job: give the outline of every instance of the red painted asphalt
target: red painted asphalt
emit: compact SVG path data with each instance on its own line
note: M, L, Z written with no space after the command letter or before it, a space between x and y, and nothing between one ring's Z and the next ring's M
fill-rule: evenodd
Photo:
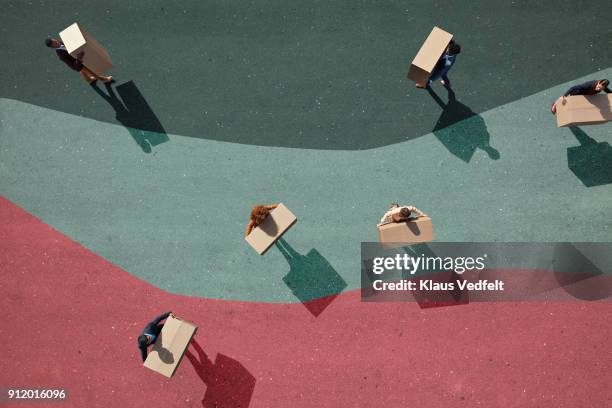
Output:
M5 316L0 331L2 341L0 387L64 387L70 395L67 403L48 405L55 407L224 407L520 407L612 407L610 391L612 320L612 302L498 303L475 303L459 306L421 309L414 303L360 303L358 291L341 294L316 318L301 304L284 305L198 299L166 293L134 277L96 255L0 197L0 304ZM200 325L196 342L171 380L142 367L136 343L139 332L152 317L168 309ZM19 406L46 406L39 403Z

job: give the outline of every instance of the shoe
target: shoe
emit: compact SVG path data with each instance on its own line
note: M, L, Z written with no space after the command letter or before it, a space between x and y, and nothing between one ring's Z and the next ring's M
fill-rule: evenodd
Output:
M429 86L427 85L425 85L417 83L415 86L417 86L415 87L421 89L425 89Z
M114 81L113 77L112 76L108 76L104 78L103 77L103 82L106 83L113 83Z
M443 86L448 87L450 87L450 80L449 82L442 80L440 82Z

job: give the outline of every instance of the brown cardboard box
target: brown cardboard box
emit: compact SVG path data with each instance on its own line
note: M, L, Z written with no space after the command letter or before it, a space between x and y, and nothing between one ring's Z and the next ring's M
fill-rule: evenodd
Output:
M431 75L436 64L448 46L453 36L453 35L435 26L425 41L411 64L407 77L418 84L425 84Z
M408 244L428 242L435 240L435 236L432 225L432 220L428 217L419 217L417 219L407 222L385 224L381 226L377 227L379 242L386 244L403 243ZM385 247L389 245L382 245Z
M59 34L69 54L76 58L80 52L84 52L83 63L87 68L97 74L102 74L110 70L113 66L112 61L109 55L102 45L97 42L94 38L81 27L77 23L73 23Z
M587 96L579 95L566 97L564 104L562 98L559 98L556 103L557 112L556 113L558 127L568 126L587 125L604 123L612 120L612 94L598 94Z
M197 330L197 326L190 322L177 318L169 315L151 351L144 362L144 366L169 378L173 376L190 342Z
M260 225L253 229L249 235L244 239L262 256L274 243L278 239L297 221L296 216L285 206L281 203L273 210L269 214Z

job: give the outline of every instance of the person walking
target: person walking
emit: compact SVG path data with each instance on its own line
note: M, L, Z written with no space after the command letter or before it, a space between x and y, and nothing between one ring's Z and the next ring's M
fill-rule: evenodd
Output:
M172 312L166 312L147 324L138 338L138 346L141 352L143 362L146 360L148 352L148 347L153 344L154 344L164 325L160 323L167 318L172 315L173 316Z
M551 112L556 115L557 108L557 104L560 100L564 105L566 97L570 96L581 95L595 95L601 92L612 93L612 90L609 89L609 79L602 79L600 80L594 80L590 81L577 85L573 86L567 90L563 96L559 98L552 104L551 108Z
M461 46L453 40L451 40L447 48L442 56L437 63L427 83L428 84L417 83L415 87L423 89L429 87L433 82L439 78L441 78L441 84L446 87L450 87L450 81L448 77L448 73L454 64L458 55L461 51Z
M100 80L106 83L113 81L112 76L106 76L100 75L92 71L85 66L82 61L85 52L80 52L75 59L68 51L64 44L60 40L48 38L45 41L46 46L54 49L59 59L62 61L72 69L80 73L85 81L90 84L98 80Z

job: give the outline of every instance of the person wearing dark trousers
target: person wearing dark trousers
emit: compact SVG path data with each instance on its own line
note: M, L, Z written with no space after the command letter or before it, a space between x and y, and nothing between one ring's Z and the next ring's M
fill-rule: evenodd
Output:
M154 344L164 325L165 324L159 324L173 314L170 312L166 312L147 324L141 334L138 338L138 345L141 352L143 362L145 361L148 353L147 350L150 345Z
M457 56L461 51L461 46L453 40L451 40L447 48L442 56L437 63L426 85L421 83L416 84L416 88L425 88L430 86L433 82L439 78L441 78L442 85L446 87L450 87L450 81L448 77L448 73L454 64Z
M97 80L100 80L104 82L108 82L112 81L112 76L102 76L92 71L83 65L82 59L84 55L84 52L79 53L76 58L75 58L69 54L63 42L49 38L45 40L45 44L56 51L58 58L75 71L80 72L80 73L84 80L90 84Z
M600 80L594 80L590 81L577 85L573 86L565 92L563 96L560 98L563 103L566 97L570 96L581 95L595 95L601 92L612 93L612 90L609 89L609 79L602 79ZM551 105L551 112L556 115L557 106L555 105L559 102L559 98Z

